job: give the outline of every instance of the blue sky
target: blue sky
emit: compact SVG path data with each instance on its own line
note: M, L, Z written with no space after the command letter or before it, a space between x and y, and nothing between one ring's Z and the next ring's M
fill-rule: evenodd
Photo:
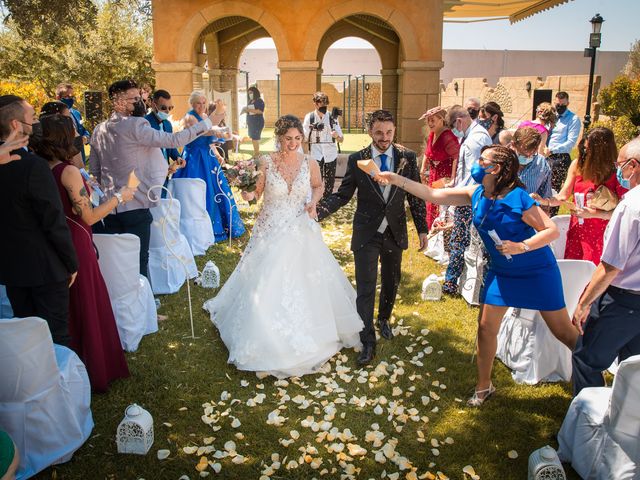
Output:
M589 20L598 12L605 20L602 29L602 50L627 51L635 40L640 38L640 30L637 23L640 18L640 0L573 0L568 3L541 13L512 25L507 20L465 24L444 23L443 48L448 49L528 50L582 50L587 47L591 26ZM334 43L333 48L372 48L367 42L354 38L346 38ZM252 43L251 48L274 48L271 39L262 39Z

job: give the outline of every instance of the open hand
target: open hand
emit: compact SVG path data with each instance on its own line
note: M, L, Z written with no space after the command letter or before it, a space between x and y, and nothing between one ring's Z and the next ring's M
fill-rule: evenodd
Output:
M13 130L9 135L4 143L0 147L0 164L9 162L15 160L19 160L20 156L15 154L11 154L11 152L19 149L25 147L28 143L28 136L23 134L17 130Z
M127 186L123 186L119 191L119 192L122 196L122 203L124 203L128 202L132 200L137 189L138 188L130 188Z

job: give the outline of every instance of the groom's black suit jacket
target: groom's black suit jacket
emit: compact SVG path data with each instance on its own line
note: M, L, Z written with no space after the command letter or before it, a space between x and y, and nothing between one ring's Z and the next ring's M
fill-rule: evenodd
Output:
M372 151L370 146L349 156L346 173L337 192L322 199L319 203L317 209L319 221L323 219L349 202L357 189L357 208L354 216L351 246L351 251L357 251L370 241L376 233L385 215L393 237L398 246L403 249L408 249L406 209L404 199L407 198L415 226L418 233L428 233L425 202L409 194L400 188L392 186L387 202L385 202L381 188L372 178L357 166L357 160L372 159ZM393 144L394 172L420 183L415 153L398 144Z

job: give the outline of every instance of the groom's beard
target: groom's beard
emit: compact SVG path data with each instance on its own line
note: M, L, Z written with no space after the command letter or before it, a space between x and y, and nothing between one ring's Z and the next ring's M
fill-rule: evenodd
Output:
M386 152L389 147L392 143L392 141L382 142L380 143L373 140L372 139L372 144L376 149L377 151L382 153Z

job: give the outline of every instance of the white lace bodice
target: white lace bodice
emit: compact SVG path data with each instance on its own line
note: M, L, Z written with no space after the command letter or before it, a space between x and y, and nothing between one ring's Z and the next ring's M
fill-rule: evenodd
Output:
M263 205L252 232L252 240L266 235L272 235L286 231L293 227L299 217L307 214L304 208L308 200L310 189L310 173L308 157L305 155L301 162L300 168L290 186L278 170L271 156L264 156L266 163L265 184L263 198Z

